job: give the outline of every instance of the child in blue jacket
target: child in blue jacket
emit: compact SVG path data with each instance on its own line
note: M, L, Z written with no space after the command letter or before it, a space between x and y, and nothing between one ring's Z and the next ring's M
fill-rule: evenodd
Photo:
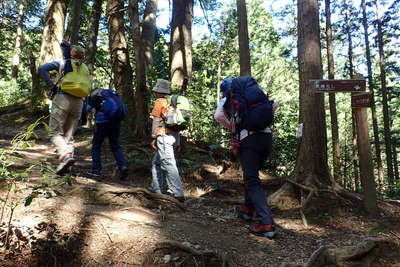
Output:
M126 106L116 91L105 89L95 89L90 95L88 100L87 111L91 111L94 107L96 111L95 120L95 126L92 144L92 169L88 173L90 176L97 177L101 176L101 146L105 138L108 137L111 148L119 170L119 178L122 180L126 180L128 175L128 168L119 142L121 121L124 119L126 111Z

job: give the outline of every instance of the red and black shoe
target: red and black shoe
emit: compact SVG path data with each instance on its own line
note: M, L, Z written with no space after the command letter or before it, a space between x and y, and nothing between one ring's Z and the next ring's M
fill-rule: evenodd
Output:
M238 218L240 218L246 221L252 221L253 219L254 210L245 205L240 205L237 209L237 214Z
M256 224L250 228L249 227L250 233L251 233L258 236L270 238L270 239L274 238L277 234L278 233L276 229L273 225L269 224L260 224L258 223Z

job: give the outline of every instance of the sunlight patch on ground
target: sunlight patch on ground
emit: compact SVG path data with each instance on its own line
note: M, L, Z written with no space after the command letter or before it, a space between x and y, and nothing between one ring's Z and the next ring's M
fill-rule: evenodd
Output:
M88 139L90 140L79 141L81 142L75 142L74 144L75 148L80 147L87 147L92 145L92 139Z
M198 198L209 192L211 190L207 190L203 188L202 188L197 187L193 189L186 195L189 197Z
M291 219L274 219L278 226L284 229L289 229L294 232L299 233L309 234L317 236L323 236L327 234L327 229L323 227L314 225L309 225L309 227L304 226L304 225L301 220L302 219L295 219L289 218Z
M114 221L124 220L128 221L132 221L142 223L150 223L157 224L156 216L154 215L139 209L131 208L129 209L121 210L119 211L107 212L107 216L110 218L114 219Z
M32 216L24 216L18 221L20 222L16 222L16 225L20 227L32 228L36 226L40 223L44 221L45 219L43 216L39 215L36 215Z
M124 220L115 220L105 217L95 216L91 223L91 228L96 229L96 231L88 231L85 242L87 245L84 254L87 259L93 259L106 258L108 253L121 255L121 257L130 256L124 254L128 254L135 249L137 254L143 254L147 249L160 240L166 239L162 229L148 224L144 225L135 223L128 222ZM125 250L121 248L125 246Z

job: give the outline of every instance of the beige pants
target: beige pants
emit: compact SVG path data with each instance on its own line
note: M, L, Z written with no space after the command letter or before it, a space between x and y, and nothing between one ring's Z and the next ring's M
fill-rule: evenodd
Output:
M74 153L74 143L73 136L77 128L81 114L83 105L83 99L75 97L65 94L56 94L52 102L50 119L49 126L51 131L50 135L51 141L55 146L60 160L66 153Z

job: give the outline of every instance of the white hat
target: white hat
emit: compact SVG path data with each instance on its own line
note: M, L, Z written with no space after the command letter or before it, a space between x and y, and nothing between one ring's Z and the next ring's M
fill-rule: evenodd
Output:
M157 79L156 85L155 86L152 90L152 91L165 94L170 94L170 90L169 81L162 79Z

